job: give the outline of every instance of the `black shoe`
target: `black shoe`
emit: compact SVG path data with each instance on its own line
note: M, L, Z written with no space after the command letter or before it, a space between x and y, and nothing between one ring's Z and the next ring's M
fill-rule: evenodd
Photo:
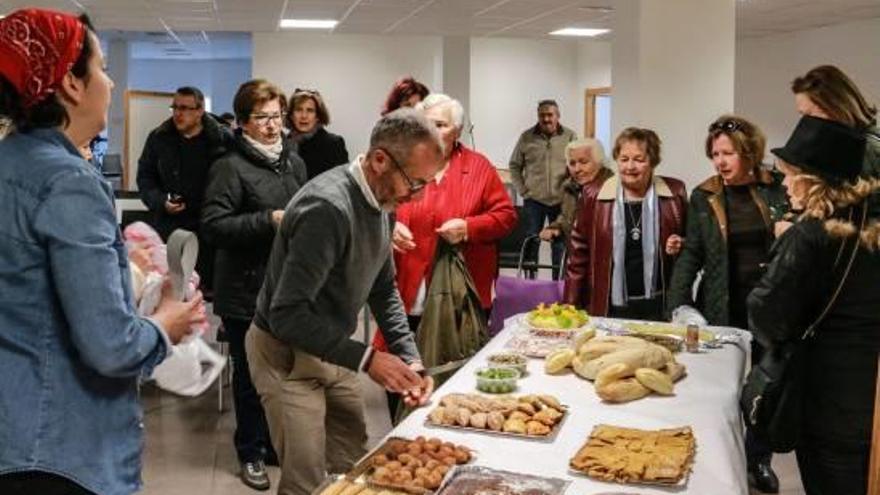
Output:
M748 468L748 482L750 486L763 493L775 494L779 492L779 482L777 477L771 466L770 461L758 462Z
M270 481L263 460L252 462L243 462L241 465L241 478L244 484L256 490L264 491L270 489Z
M278 467L280 466L279 460L277 456L273 450L266 455L265 460L265 464L269 466L273 466Z

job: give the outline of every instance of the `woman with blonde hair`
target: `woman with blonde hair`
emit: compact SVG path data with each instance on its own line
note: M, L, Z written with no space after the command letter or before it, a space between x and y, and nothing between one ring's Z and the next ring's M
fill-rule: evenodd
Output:
M754 336L765 348L774 351L801 339L805 330L828 309L805 344L801 435L795 448L802 481L808 495L866 493L874 396L880 339L880 293L876 288L880 274L880 204L873 194L880 182L859 177L865 145L865 137L850 127L829 120L804 116L785 145L772 151L778 157L777 166L785 175L784 181L793 211L800 213L797 220L780 238L771 252L772 262L748 298L750 325Z
M866 144L863 162L863 174L875 177L880 176L880 128L878 128L876 119L877 111L876 105L871 105L856 85L843 71L832 65L823 65L814 68L792 82L791 89L795 96L795 102L798 113L834 121L863 132L866 138Z

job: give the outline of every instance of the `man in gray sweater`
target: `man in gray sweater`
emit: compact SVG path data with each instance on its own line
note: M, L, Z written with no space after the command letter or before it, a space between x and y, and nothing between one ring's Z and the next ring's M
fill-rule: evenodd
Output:
M270 429L270 435L283 469L278 494L309 495L329 472L345 472L365 453L366 433L362 397L357 373L363 371L387 390L403 394L409 406L424 405L433 391L433 380L419 376L423 369L394 279L390 242L393 223L388 215L399 204L415 197L442 167L442 146L436 128L417 111L402 109L384 116L372 130L369 151L347 167L338 167L314 179L301 189L288 205L272 249L252 328L247 333L246 346L252 378L263 403ZM357 314L368 303L391 352L378 351L350 338L357 326Z

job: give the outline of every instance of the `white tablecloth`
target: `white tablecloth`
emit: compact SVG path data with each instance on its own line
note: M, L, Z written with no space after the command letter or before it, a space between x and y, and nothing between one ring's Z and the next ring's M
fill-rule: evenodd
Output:
M518 393L553 394L569 407L569 415L554 441L548 442L502 437L424 425L426 417L442 396L454 392L476 392L474 370L485 365L487 355L500 351L519 328L515 325L509 325L437 391L432 404L413 413L389 434L411 438L419 435L432 436L474 448L478 454L474 464L517 472L568 479L572 481L565 495L587 495L613 492L631 494L688 493L705 495L748 494L742 430L738 404L738 395L746 359L745 346L728 345L698 354L680 353L676 358L687 366L688 376L677 383L673 397L651 396L625 404L605 404L595 395L593 384L570 373L558 377L543 373L543 360L529 359L527 376L520 380ZM670 488L602 483L568 471L568 462L583 444L594 426L601 423L634 428L661 428L691 426L696 437L697 449L694 467L686 486Z

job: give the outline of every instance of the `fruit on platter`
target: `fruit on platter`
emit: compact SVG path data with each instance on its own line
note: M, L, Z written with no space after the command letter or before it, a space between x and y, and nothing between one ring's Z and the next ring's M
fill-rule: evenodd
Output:
M564 330L580 328L589 322L589 316L586 311L578 309L572 305L555 303L547 306L542 303L535 309L529 312L527 316L527 321L532 327L540 329L560 329Z

